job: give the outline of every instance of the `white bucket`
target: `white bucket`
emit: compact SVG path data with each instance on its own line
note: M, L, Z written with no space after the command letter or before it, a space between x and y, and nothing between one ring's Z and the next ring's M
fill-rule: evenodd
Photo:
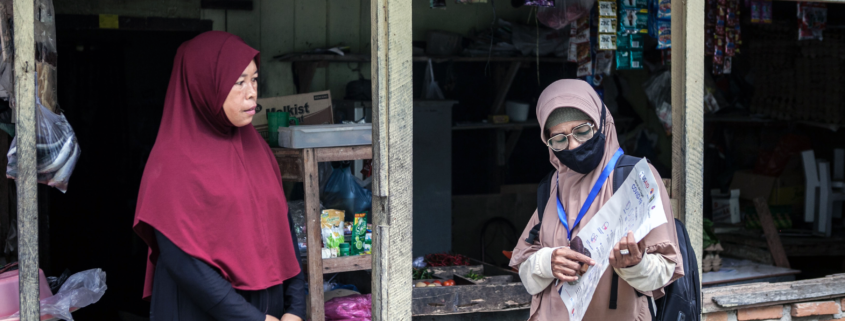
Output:
M527 121L528 116L529 112L529 104L524 102L510 101L506 101L506 112L509 117L511 121L518 122L523 122Z

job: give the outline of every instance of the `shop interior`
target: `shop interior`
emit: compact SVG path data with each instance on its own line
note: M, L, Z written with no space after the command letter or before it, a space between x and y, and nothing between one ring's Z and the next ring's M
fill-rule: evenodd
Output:
M671 33L662 0L630 1L639 24L627 26L622 18L627 0L617 1L619 22L610 33L600 25L606 15L593 0L578 20L567 22L562 12L579 6L539 9L522 1L466 0L413 0L414 187L413 257L426 264L414 270L415 293L440 280L468 288L487 282L502 287L500 302L469 308L457 316L432 303L415 304L415 320L446 320L479 317L472 313L502 311L487 318L526 319L531 300L508 265L507 252L513 249L536 207L537 185L552 169L547 148L542 142L534 108L543 88L561 78L579 78L590 82L603 98L626 154L647 158L665 180L672 174ZM162 0L147 0L132 4L79 0L55 3L57 101L83 150L66 193L39 184L39 266L48 277L98 268L108 273L108 290L99 302L73 313L80 320L148 320L149 304L141 299L148 247L132 230L137 194L147 157L154 144L176 49L181 43L207 30L233 32L261 52L260 96L270 109L275 99L310 93L329 93L333 124L371 123L370 1L252 0L249 7L216 7L196 0L175 4ZM704 288L755 282L779 282L815 278L845 272L845 149L845 78L841 77L845 64L845 4L803 5L785 1L708 0L705 50L704 183L704 250L702 282ZM371 292L371 270L347 267L329 256L323 262L326 299ZM15 181L0 176L0 267L17 259ZM320 191L331 190L336 172L354 175L355 193L365 193L371 188L370 159L352 154L348 159L319 163ZM304 207L310 188L293 178L284 185L297 229L304 262L314 262L308 257ZM147 23L111 30L96 24L99 14L146 18ZM14 132L0 133L0 147L9 148ZM774 223L781 247L774 247L767 229ZM343 221L354 226L357 211L345 210ZM827 18L809 17L805 12L823 13ZM369 208L361 208L370 224ZM344 242L355 242L354 236L346 235ZM613 34L615 43L601 38ZM477 291L466 295L491 295Z

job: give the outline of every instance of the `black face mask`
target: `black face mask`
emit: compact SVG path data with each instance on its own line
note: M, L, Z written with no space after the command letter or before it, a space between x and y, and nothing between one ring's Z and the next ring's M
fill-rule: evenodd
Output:
M606 109L603 103L600 118L600 125L601 127L595 136L575 149L559 151L553 151L555 155L561 163L563 165L581 174L586 174L594 170L600 163L604 155L606 137L603 131L606 115Z
M604 133L599 132L589 140L578 147L571 150L553 151L555 155L562 164L575 171L582 174L586 174L594 170L599 164L604 156L604 152L606 139Z

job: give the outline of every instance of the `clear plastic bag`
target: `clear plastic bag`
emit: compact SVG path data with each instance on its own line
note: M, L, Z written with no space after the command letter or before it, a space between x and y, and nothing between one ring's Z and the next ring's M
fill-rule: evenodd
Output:
M671 135L672 130L671 97L671 74L670 70L664 70L654 74L654 75L643 84L643 87L649 102L655 109L657 115L667 134L667 135Z
M425 90L422 99L429 100L441 100L445 99L443 94L437 82L434 78L433 66L431 59L429 59L424 78Z
M48 315L69 321L74 320L71 314L72 310L86 307L99 301L104 294L107 288L106 281L106 273L98 268L77 273L69 277L56 294L40 301L40 311L42 316ZM19 317L19 312L12 316L12 318Z
M325 316L327 321L356 321L371 320L372 316L372 305L371 294L364 295L354 295L336 298L330 300L325 303Z
M542 24L552 29L559 30L569 26L571 22L588 13L595 2L595 0L555 0L555 7L540 7L537 13L537 17Z
M321 194L321 201L326 208L346 211L347 217L371 209L372 199L372 192L360 186L356 181L355 177L348 166L343 167L334 169L334 170L326 184L324 191Z
M296 234L297 242L301 252L304 252L307 248L306 220L305 219L305 206L304 201L292 201L288 202L289 214L291 218L294 225L293 227Z
M81 152L74 132L64 115L55 114L42 105L40 98L36 97L36 108L35 112L36 124L36 169L38 182L56 188L64 193L67 191L68 183ZM7 177L11 179L16 179L18 175L17 160L17 136L12 141L8 154Z

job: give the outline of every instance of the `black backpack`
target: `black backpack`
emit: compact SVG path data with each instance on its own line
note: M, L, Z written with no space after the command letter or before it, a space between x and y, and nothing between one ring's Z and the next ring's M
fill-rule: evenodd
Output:
M682 260L684 267L685 275L665 288L665 296L655 301L657 312L653 311L653 306L649 303L649 310L656 316L654 320L677 321L699 321L701 309L699 300L700 288L697 261L685 226L675 218L675 223L679 241ZM532 245L537 238L541 225L545 207L550 197L552 180L556 172L552 170L541 182L538 188L537 199L538 216L539 222L533 227L525 241ZM614 192L618 189L636 165L641 159L633 156L621 155L613 171L612 181ZM617 309L617 304L619 276L612 270L612 278L609 309ZM636 291L637 296L643 295Z

